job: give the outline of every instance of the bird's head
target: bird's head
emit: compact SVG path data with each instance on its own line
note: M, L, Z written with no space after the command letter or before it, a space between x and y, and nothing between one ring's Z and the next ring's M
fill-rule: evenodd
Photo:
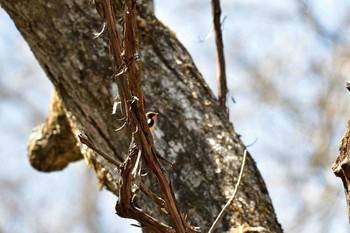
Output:
M147 120L148 119L152 119L154 122L156 120L158 113L156 112L147 112L146 115Z

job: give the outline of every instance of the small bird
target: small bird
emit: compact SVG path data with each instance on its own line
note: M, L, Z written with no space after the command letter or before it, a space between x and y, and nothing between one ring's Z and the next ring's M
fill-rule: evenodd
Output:
M146 117L149 128L149 129L152 133L153 128L154 130L155 124L155 123L158 113L150 111L146 113ZM157 157L163 161L171 165L172 166L174 166L174 164L164 158L157 153L156 152Z
M155 124L155 123L158 113L150 111L151 112L147 112L146 115L146 117L149 128L149 129L152 133L153 128L154 130Z

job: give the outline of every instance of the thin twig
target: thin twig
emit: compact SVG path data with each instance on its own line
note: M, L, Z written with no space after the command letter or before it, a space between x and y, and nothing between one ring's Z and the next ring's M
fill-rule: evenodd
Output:
M140 163L142 151L139 149L138 152L137 157L134 168L133 169L131 172L131 175L135 177L136 177L137 173L137 170L138 172L140 165L141 167Z
M94 35L94 37L92 38L96 39L97 38L105 31L106 23L103 23L103 26L100 32L93 33Z
M119 169L120 165L121 167L121 162L118 161L114 158L98 148L86 134L79 134L78 136L81 142L82 143L91 149L95 152L100 155L110 163L114 165ZM167 214L168 214L167 207L164 200L154 193L148 189L148 187L141 181L139 185L140 190L147 196L158 206L161 211Z
M213 33L214 30L213 25L212 25L209 31L205 37L204 39L203 39L199 37L198 36L198 41L199 43L203 43L210 39L212 37ZM221 21L221 26L222 28L224 24L227 17L225 16L224 16L222 22Z
M128 218L132 217L136 220L140 222L141 226L143 226L145 230L149 230L150 232L161 233L175 233L174 229L167 225L162 223L157 219L144 212L142 209L136 207L134 204L135 193L131 192L133 183L135 178L132 171L133 171L136 165L138 158L140 154L139 152L140 150L136 147L134 147L129 154L129 156L126 160L121 167L121 172L120 174L122 182L120 184L120 193L119 198L116 205L116 211L119 216Z
M226 109L226 99L228 90L227 85L226 70L225 65L224 48L222 36L221 25L220 16L221 18L221 13L220 0L212 0L212 11L214 28L216 45L216 52L218 71L218 97L220 106L224 109Z
M113 130L117 132L118 131L122 129L127 123L127 121L125 121L123 125L117 129Z
M255 138L253 142L244 146L247 148L253 146L258 140L258 138Z
M121 162L117 161L116 159L109 155L105 152L99 149L86 134L79 134L78 137L80 140L80 142L84 144L94 151L100 155L110 163L118 167L121 165Z
M142 192L147 196L158 206L160 210L166 214L168 214L167 207L165 201L157 195L150 190L148 188L143 182L140 182L140 186L139 187Z
M216 228L218 224L221 220L226 212L227 212L228 208L233 202L238 190L239 184L240 184L243 173L244 168L247 154L247 150L245 149L244 151L242 163L241 168L235 188L232 196L225 205L215 220L208 232L209 233L213 233Z

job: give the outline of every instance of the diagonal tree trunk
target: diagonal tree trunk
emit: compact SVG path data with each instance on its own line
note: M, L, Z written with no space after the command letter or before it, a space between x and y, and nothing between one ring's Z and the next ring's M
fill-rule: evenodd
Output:
M187 214L189 222L194 226L199 226L203 232L208 230L211 224L232 192L237 180L245 147L235 132L226 114L194 65L190 56L171 31L155 18L145 5L140 5L139 10L139 24L141 48L141 58L143 62L143 89L145 94L146 109L160 111L159 121L154 136L156 149L160 155L177 164L173 169L167 169L182 213ZM66 0L60 1L50 0L44 1L0 0L0 4L8 13L28 43L37 59L56 89L60 101L57 105L63 104L69 130L59 130L54 120L47 121L44 126L49 127L48 122L56 129L56 133L71 138L84 130L99 148L122 161L130 143L130 133L128 129L115 132L123 123L111 114L114 98L118 93L111 77L113 73L106 41L103 36L93 40L93 33L102 30L102 23L93 5L83 0L70 1ZM217 232L234 232L239 226L263 227L265 232L283 232L278 222L264 182L252 158L248 156L242 181L236 198L232 207ZM67 147L56 151L54 146L63 143L55 137L46 137L41 128L35 128L29 149L40 142L41 147L36 150L28 150L33 163L37 154L41 154L38 169L41 163L47 172L49 166L51 170L63 169L62 162L56 167L52 158L45 160L39 150L50 150L45 152L58 156L68 156L58 161L75 161L80 152L96 173L100 183L116 194L118 189L118 177L112 165L80 144L67 143ZM143 206L147 205L147 211L158 217L157 209L142 195L138 203ZM60 116L52 106L49 118ZM121 9L119 1L116 9ZM121 10L116 14L121 16Z

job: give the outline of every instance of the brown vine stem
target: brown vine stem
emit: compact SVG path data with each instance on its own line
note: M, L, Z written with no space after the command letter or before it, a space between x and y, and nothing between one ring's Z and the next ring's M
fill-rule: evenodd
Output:
M157 179L171 220L176 231L180 233L191 232L191 228L187 226L180 212L176 202L174 194L168 182L161 166L157 158L153 145L153 139L151 134L145 117L144 104L144 97L141 88L141 61L139 58L136 66L135 58L139 54L136 17L136 4L135 0L126 0L124 8L124 39L122 48L121 38L116 25L116 21L113 8L110 0L99 0L95 1L98 12L107 25L107 30L110 42L110 51L113 58L113 62L114 74L118 73L119 67L126 66L125 72L119 76L114 78L118 87L122 108L122 112L129 123L129 127L134 131L134 139L136 146L129 152L129 156L121 168L121 185L119 195L119 199L116 207L118 214L123 217L132 218L140 222L141 226L152 232L170 232L174 229L172 229L146 214L140 209L133 205L134 194L131 191L132 181L136 178L131 174L136 164L136 160L135 156L141 152L146 164L150 169ZM129 101L133 99L137 99L137 101Z
M79 134L78 137L81 143L85 145L101 156L105 159L110 163L117 167L119 169L122 164L121 162L116 160L117 159L109 155L105 152L99 149L86 134ZM154 202L159 208L159 209L167 214L169 212L167 212L164 200L148 189L148 187L141 181L139 185L140 190Z
M211 2L212 6L212 10L214 29L215 34L216 50L217 65L218 75L217 73L218 79L218 97L220 106L224 109L226 109L226 99L228 90L227 85L226 69L225 65L224 48L222 36L221 25L220 16L221 18L221 13L220 0L212 0Z

